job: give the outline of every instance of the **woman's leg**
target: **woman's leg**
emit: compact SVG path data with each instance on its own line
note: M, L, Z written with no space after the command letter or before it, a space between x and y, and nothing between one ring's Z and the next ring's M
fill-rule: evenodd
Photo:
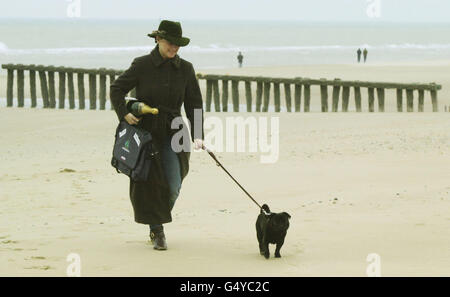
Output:
M167 137L163 142L163 148L161 152L162 166L168 182L169 188L169 202L170 209L171 211L179 195L181 187L181 176L179 160L177 154L172 150L171 145L171 138Z
M170 210L172 210L177 199L181 188L181 177L180 166L177 154L172 150L171 145L171 141L170 136L163 141L163 145L161 151L161 158L163 170L168 182L169 188L169 204ZM150 231L157 232L163 231L163 225L150 225Z

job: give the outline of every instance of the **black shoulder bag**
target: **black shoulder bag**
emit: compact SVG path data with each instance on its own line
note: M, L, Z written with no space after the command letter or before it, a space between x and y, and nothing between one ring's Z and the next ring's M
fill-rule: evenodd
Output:
M152 165L152 160L158 152L152 141L152 136L150 132L129 124L125 121L121 121L116 129L115 140L111 165L115 168L118 173L122 173L128 176L135 181L147 181L149 177L150 169Z

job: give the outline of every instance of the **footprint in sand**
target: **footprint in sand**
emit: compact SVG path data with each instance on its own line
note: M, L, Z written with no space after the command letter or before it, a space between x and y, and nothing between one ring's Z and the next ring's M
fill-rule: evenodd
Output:
M46 258L47 257L39 256L33 256L30 258L25 258L25 260L45 260Z
M54 269L50 266L46 265L41 265L43 266L38 266L24 267L24 269L32 269L41 270L45 270Z
M33 265L35 266L24 267L24 269L32 269L41 270L45 270L54 269L50 266L48 265ZM24 258L27 261L39 261L46 260L46 257L42 256L30 256L32 257Z
M62 236L57 239L65 240L79 238L76 236Z
M18 243L18 241L10 240L5 240L0 243L5 244L14 244Z
M90 194L84 187L83 185L76 181L73 181L72 184L73 187L75 188L76 192L78 198L84 197Z
M72 183L73 187L80 191L84 191L84 189L81 185L81 184L76 181L73 181Z
M37 251L37 249L33 248L32 249L18 248L5 248L5 250L16 251L18 252L23 251Z

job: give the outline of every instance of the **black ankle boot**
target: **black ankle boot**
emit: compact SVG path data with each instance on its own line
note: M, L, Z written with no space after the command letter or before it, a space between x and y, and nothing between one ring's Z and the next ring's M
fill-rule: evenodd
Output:
M150 235L151 242L154 246L155 243L155 236L154 234L161 232L164 230L163 225L150 225L150 232L149 237ZM153 235L151 234L154 233Z
M163 230L159 231L151 231L150 234L151 241L154 246L154 249L159 250L165 250L167 249L167 245L165 235Z

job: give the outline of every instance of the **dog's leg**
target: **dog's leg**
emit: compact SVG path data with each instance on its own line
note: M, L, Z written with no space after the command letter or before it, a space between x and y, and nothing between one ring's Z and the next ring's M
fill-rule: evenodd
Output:
M258 232L258 238L259 246L260 254L263 255L264 255L264 247L262 235L261 236Z
M261 255L265 254L264 253L263 244L263 233L257 221L256 227L258 243L259 243L259 250Z
M276 258L280 258L281 257L280 250L284 243L284 238L282 239L278 242L277 242L276 246L275 255Z
M269 244L268 240L267 240L265 235L264 234L263 241L263 250L261 254L263 254L266 259L269 259L270 255L269 248Z

